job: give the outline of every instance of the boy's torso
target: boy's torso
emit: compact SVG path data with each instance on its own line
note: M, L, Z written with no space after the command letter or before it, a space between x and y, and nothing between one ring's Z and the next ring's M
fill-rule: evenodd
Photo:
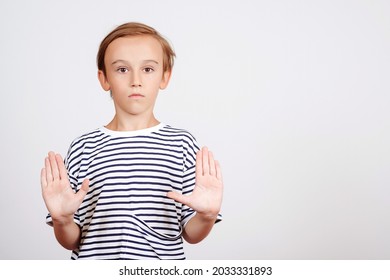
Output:
M181 235L182 225L194 214L192 210L167 198L166 193L172 191L187 193L192 191L195 181L195 155L198 147L194 138L186 131L175 129L165 125L159 126L140 133L118 133L101 128L83 136L73 142L66 161L71 182L79 188L85 178L90 178L90 189L76 216L79 221L82 231L82 237L80 251L72 253L72 258L112 258L135 259L152 258L183 259L184 255Z

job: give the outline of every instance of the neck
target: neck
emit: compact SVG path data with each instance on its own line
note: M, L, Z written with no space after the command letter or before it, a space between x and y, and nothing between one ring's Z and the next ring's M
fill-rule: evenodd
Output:
M140 117L136 117L128 118L124 119L117 115L115 115L111 122L107 125L106 124L106 128L115 131L134 131L138 130L145 129L158 125L160 122L152 115L148 118Z

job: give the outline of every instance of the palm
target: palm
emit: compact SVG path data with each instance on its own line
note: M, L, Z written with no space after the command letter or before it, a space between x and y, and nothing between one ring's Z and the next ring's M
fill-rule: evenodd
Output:
M187 205L199 213L209 216L216 216L219 212L221 207L223 190L223 185L220 167L218 162L214 160L212 153L207 150L207 148L204 148L197 153L196 162L196 180L195 187L192 193L188 196L181 195L177 193L170 192L169 196L177 201Z
M79 207L85 195L88 188L88 181L83 182L82 192L74 193L71 187L68 179L67 172L60 155L54 155L54 153L49 153L49 157L45 159L45 168L42 169L41 176L42 193L46 206L52 217L60 219L74 214Z

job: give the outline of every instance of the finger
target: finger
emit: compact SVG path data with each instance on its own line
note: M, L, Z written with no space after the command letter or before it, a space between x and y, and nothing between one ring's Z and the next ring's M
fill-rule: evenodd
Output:
M211 176L215 176L216 174L216 170L215 161L213 155L213 153L211 152L208 153L209 163L209 171Z
M203 147L202 150L202 159L203 171L203 175L208 174L209 174L210 171L209 166L209 156L208 149L207 147Z
M199 177L203 175L203 161L202 152L203 151L199 150L196 155L196 177Z
M222 174L220 165L219 161L216 160L215 162L216 170L216 176L218 180L222 181Z
M46 188L47 187L46 172L45 168L42 168L41 171L41 177L40 175L41 181L41 185L42 189Z
M85 197L88 192L89 188L89 183L90 183L89 179L85 179L82 184L81 188L79 190L76 194L77 199L80 203L81 204Z
M53 177L52 175L50 162L47 156L45 159L45 168L44 168L46 172L46 180L47 182L51 182L53 181Z
M188 203L189 205L189 197L178 193L176 192L169 192L167 193L167 197L168 197L178 202L189 206Z
M60 179L64 179L68 177L67 171L65 167L64 162L60 154L56 154L55 159L56 159L57 167L58 165Z
M52 175L54 180L59 179L59 173L58 166L56 161L55 154L52 152L50 152L49 155L49 163L50 161Z

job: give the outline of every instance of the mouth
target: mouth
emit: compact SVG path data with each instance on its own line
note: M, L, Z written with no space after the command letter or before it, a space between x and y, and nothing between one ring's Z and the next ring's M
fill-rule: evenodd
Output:
M131 94L127 97L136 99L140 98L143 98L145 96L139 93L134 93L132 94Z

